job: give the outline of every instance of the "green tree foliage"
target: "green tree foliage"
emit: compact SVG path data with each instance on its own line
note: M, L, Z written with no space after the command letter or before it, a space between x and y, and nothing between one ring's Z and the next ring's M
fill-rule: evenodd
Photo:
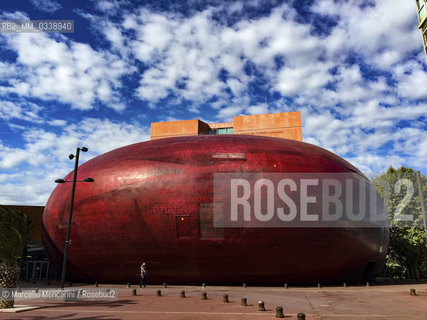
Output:
M23 252L25 245L26 245L30 222L27 216L3 206L0 206L0 284L0 288L15 288L19 277L19 268L17 263ZM10 300L0 296L0 309L7 308L12 308L14 304L14 299Z
M27 240L29 228L29 220L27 216L3 206L0 206L0 259L3 265L9 266L16 265L18 260L21 256L25 246L27 244Z
M427 263L427 245L418 187L415 170L403 167L396 169L390 167L387 172L374 178L373 181L384 201L385 206L388 211L390 227L390 240L389 251L387 256L386 267L397 269L405 269L407 274L411 278L420 279L421 276L427 277L427 270L424 269ZM425 199L427 199L427 180L425 176L422 176L423 194ZM412 218L412 222L407 220Z
M4 206L0 206L0 259L3 265L8 266L16 265L18 260L21 256L24 248L27 242L27 238L29 229L29 220L27 216L21 213L12 210Z

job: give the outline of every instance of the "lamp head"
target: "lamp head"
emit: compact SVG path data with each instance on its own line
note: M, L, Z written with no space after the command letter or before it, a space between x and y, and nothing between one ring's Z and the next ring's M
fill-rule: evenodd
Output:
M69 156L68 156L71 161L74 157L74 155L73 154L69 154Z
M58 183L64 183L66 182L62 179L56 179L55 182Z
M81 150L83 152L87 152L88 150L88 148L86 147L82 147Z
M87 182L94 182L95 180L93 178L89 177L87 178L85 178L84 181Z

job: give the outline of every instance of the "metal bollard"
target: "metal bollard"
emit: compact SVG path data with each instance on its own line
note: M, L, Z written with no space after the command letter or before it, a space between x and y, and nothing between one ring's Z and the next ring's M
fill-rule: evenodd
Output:
M202 288L206 288L206 284L204 283L202 283Z
M167 284L165 283L163 283L163 287L166 288L167 288Z
M243 297L241 299L241 305L243 306L247 306L247 298Z
M279 318L284 318L283 309L281 306L277 306L279 307L276 307L276 316L274 317Z
M156 296L162 296L161 291L162 290L157 290L156 294L158 295Z
M284 285L285 290L286 289L288 289L288 284L286 282Z
M368 282L366 282L366 287L369 287L370 285L370 283Z
M243 288L246 288L247 287L246 283L243 283Z
M260 300L259 302L258 300L258 311L265 311L264 301Z
M345 289L347 286L347 285L344 281L343 286Z
M321 288L321 284L319 282L318 287L319 288Z
M135 289L132 290L132 295L135 296L137 295L137 290Z
M297 320L305 320L306 318L305 314L303 313L298 313L297 316Z
M223 302L228 303L229 303L228 294L224 294L223 297Z
M415 296L416 294L416 290L413 288L411 288L410 291L410 295Z
M180 297L183 298L187 297L185 296L185 292L183 289L180 293Z
M98 287L98 282L95 282L95 287Z
M127 288L130 288L130 283L128 283L126 284Z
M206 292L202 292L201 296L201 300L207 300L207 293Z

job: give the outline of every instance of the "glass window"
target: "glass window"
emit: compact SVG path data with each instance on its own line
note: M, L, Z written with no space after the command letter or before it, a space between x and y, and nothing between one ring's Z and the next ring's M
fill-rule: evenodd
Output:
M226 128L218 128L217 130L217 134L233 134L233 127L230 127Z
M417 0L417 4L418 10L423 6L424 2L423 0Z
M425 18L426 14L426 8L424 5L421 9L420 11L419 9L419 16L420 22Z

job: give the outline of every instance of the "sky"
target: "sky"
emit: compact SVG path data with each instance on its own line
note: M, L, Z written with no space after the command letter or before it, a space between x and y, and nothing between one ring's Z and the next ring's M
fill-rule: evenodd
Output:
M0 33L0 204L31 205L44 205L55 186L54 180L63 177L73 169L74 161L67 158L78 147L87 147L90 151L81 154L80 164L100 154L128 144L150 140L150 122L192 119L199 119L209 123L232 121L232 116L293 111L301 111L303 141L322 147L335 153L353 164L370 178L386 171L390 165L397 168L403 165L427 174L427 87L427 66L414 1L324 0L265 1L259 0L235 1L177 1L79 0L67 1L45 0L0 0L0 20L74 20L74 33Z

